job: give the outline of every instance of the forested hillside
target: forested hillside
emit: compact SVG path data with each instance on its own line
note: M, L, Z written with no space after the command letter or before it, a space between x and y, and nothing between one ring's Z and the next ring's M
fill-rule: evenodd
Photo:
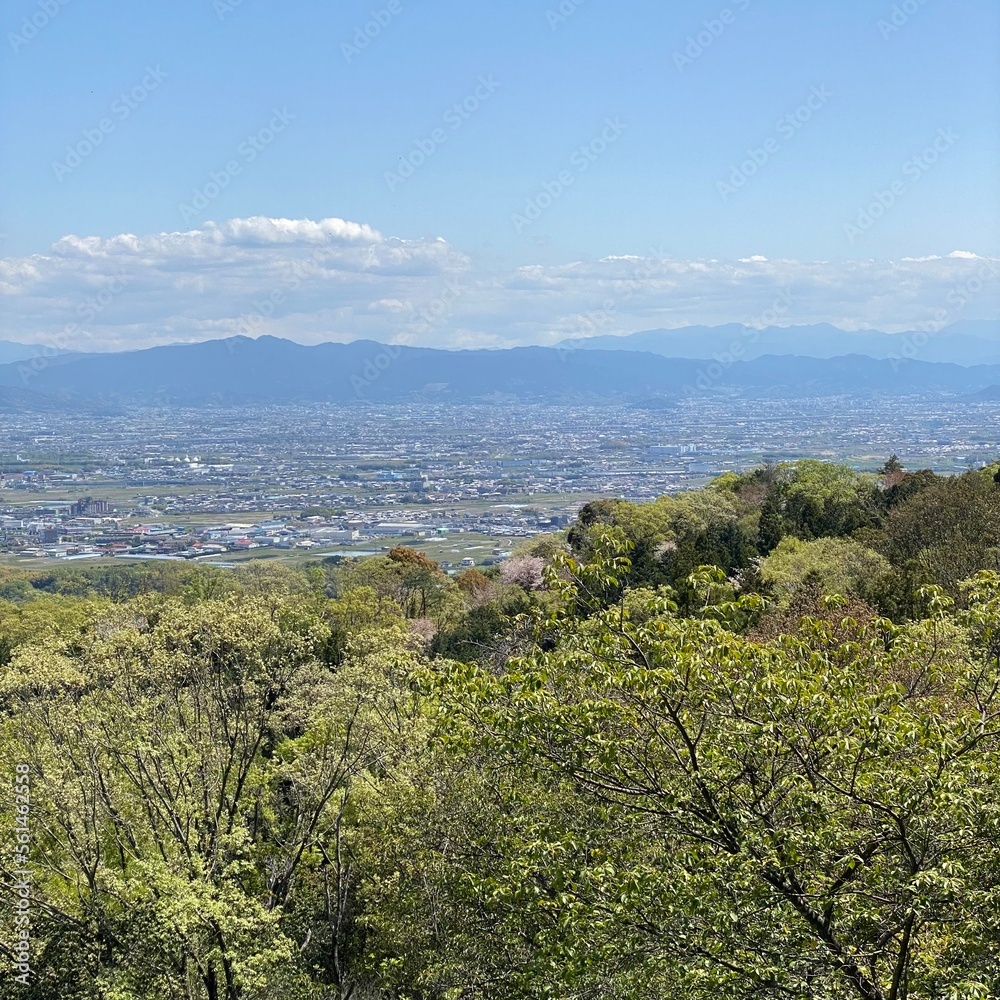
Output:
M953 477L904 470L893 457L875 474L810 460L723 476L706 488L641 505L611 499L588 504L566 534L535 537L502 566L449 576L421 553L403 547L365 561L322 561L301 572L256 562L232 572L191 565L96 567L44 574L0 569L0 770L5 998L436 1000L558 998L877 1000L984 1000L998 995L1000 952L1000 465ZM27 929L30 971L19 971Z

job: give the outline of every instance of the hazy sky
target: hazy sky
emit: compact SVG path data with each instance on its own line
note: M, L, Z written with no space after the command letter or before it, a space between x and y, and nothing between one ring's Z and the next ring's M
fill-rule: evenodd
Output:
M369 337L455 345L515 343L661 326L755 320L783 294L789 301L778 321L902 328L929 319L983 264L971 257L1000 258L1000 9L994 0L849 0L820 4L792 0L667 3L641 0L368 0L154 0L128 5L76 0L7 0L0 15L0 233L1 336L105 347L263 331L309 340ZM950 319L997 316L995 288L987 287Z

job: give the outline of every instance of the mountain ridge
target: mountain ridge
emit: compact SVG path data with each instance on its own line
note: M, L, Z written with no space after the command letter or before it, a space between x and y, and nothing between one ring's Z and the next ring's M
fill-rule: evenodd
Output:
M623 335L601 335L561 341L557 346L568 349L596 350L642 350L668 357L688 358L729 357L751 360L765 355L791 353L805 357L830 358L855 353L881 360L906 357L915 352L922 360L967 365L1000 363L1000 321L971 321L956 322L937 330L888 333L876 330L846 331L830 324L756 328L735 324L645 330Z
M183 405L302 402L375 402L431 400L451 403L474 399L557 401L619 399L629 402L728 391L793 398L872 392L895 394L935 392L968 396L1000 382L1000 365L963 366L919 360L893 361L855 354L823 359L784 354L723 363L712 359L668 358L648 352L587 350L541 347L447 350L359 341L308 346L266 335L256 339L242 337L113 353L63 356L35 365L17 363L0 366L0 386L26 389L64 404L118 405L124 403Z

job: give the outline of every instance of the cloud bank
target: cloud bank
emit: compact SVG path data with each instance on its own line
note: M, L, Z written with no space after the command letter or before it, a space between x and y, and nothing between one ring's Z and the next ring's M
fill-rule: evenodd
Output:
M275 335L307 343L369 339L422 346L491 347L554 343L562 339L656 328L736 322L752 326L828 323L846 329L911 330L924 324L1000 317L1000 258L985 259L968 250L897 260L816 261L772 260L756 255L736 260L678 260L656 253L521 267L503 272L485 268L442 238L410 240L384 235L368 225L335 218L319 220L254 217L207 223L195 230L139 236L125 233L108 238L66 235L43 254L0 260L0 338L80 350L120 350L238 335Z

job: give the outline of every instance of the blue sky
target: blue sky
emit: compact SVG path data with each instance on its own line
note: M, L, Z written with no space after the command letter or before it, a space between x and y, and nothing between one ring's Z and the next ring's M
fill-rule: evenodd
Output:
M323 293L296 309L290 293L255 330L313 339L414 339L412 314L442 295L448 274L465 276L461 316L436 328L438 342L547 342L610 300L599 279L580 279L560 314L537 310L538 298L511 306L526 281L563 280L567 266L587 269L610 257L703 261L877 262L879 276L893 273L887 262L961 252L1000 257L1000 8L991 0L849 0L821 5L781 0L716 0L675 5L643 0L391 0L294 0L150 0L140 5L97 5L81 0L7 0L2 15L0 98L0 252L7 260L4 319L19 337L53 338L62 299L78 306L72 276L91 286L102 279L92 251L75 272L63 239L204 232L238 219L343 220L372 228L393 252L367 267L382 283L365 304L395 302L410 330L354 322L363 293L352 286L339 301L325 261ZM725 272L713 287L690 289L676 267L642 311L618 283L612 321L596 332L627 332L629 326L751 320L790 275ZM165 340L233 333L259 285L241 286L224 312L192 299L184 315L141 313L136 291L153 281L165 304L172 298L162 276L185 268L176 253L169 263L137 259L139 276L88 335L94 347L146 342L159 321ZM810 298L801 270L802 306L787 321L828 320L846 325L913 326L960 275L939 272L885 317L872 309L878 287L842 301ZM257 258L254 274L289 265L315 246L305 225L284 230L279 258ZM372 251L353 242L350 261L334 246L341 270L356 274ZM246 245L231 259L215 258L236 284ZM205 261L193 248L188 285L205 279ZM408 279L430 278L422 289L389 281L394 270ZM655 309L673 289L684 308ZM988 293L975 314L996 312ZM314 282L306 275L288 292L298 294Z

